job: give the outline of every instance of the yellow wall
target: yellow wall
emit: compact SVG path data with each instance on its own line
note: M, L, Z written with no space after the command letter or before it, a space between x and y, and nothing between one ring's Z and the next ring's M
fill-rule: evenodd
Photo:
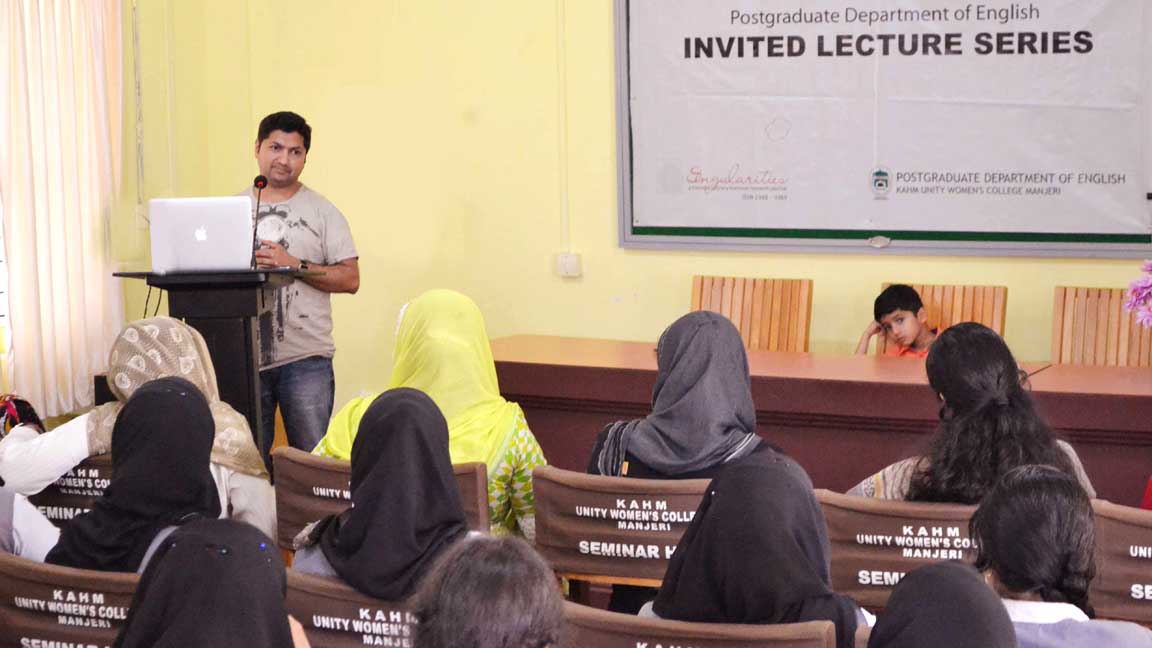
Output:
M361 253L362 287L358 296L335 296L337 401L387 382L396 312L405 300L431 287L452 287L472 295L485 311L491 336L530 333L654 340L666 325L688 308L690 275L697 273L755 276L809 276L815 280L812 344L815 351L849 353L870 316L871 302L881 281L1002 284L1010 287L1006 337L1023 361L1047 358L1053 285L1121 286L1136 276L1139 265L1130 261L622 251L617 243L613 13L611 0L567 0L565 11L568 198L572 248L583 255L585 275L563 280L553 272L552 257L565 243L561 220L557 0L506 0L494 4L435 0L246 0L138 0L145 122L145 196L234 194L257 172L251 154L257 121L266 113L286 108L301 112L314 127L314 143L303 180L332 199L348 217ZM146 266L147 235L130 214L135 192L135 142L130 120L126 133L125 205L117 222L117 255L129 265ZM143 289L133 285L126 290L126 313L133 319L143 311ZM126 87L132 96L130 49L126 50ZM134 119L135 97L127 96L125 118ZM126 2L126 42L131 45L130 2Z

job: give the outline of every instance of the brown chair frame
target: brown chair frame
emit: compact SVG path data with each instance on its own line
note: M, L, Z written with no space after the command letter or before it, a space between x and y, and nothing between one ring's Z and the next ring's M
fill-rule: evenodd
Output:
M830 621L814 621L799 623L766 625L699 623L646 618L607 611L565 601L565 615L568 628L560 648L634 648L639 645L690 646L699 648L836 648L835 625Z
M1051 362L1056 364L1152 367L1152 328L1143 327L1136 320L1136 314L1124 312L1125 290L1118 288L1061 287L1054 288L1053 328L1051 350Z
M707 276L693 276L691 299L691 311L707 310L719 313L730 319L740 332L745 347L754 350L808 352L809 346L813 286L812 279L778 279Z

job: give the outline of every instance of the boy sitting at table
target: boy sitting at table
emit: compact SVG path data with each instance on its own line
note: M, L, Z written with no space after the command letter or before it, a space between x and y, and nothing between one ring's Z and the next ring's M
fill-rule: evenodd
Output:
M927 312L918 293L912 287L902 284L894 284L883 290L874 302L874 319L865 330L856 349L857 354L867 354L871 339L881 333L888 337L889 345L884 355L902 357L926 357L930 346L936 337L937 330L927 325Z

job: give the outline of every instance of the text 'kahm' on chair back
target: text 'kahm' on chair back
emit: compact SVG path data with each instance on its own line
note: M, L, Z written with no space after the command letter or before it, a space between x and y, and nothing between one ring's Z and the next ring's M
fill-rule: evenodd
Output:
M137 574L93 571L39 563L5 553L0 553L0 647L59 646L111 646L122 628L127 616L138 581Z
M286 608L303 626L312 646L328 648L351 648L363 646L412 646L413 617L403 604L386 602L363 594L336 579L310 575L288 570Z
M56 481L44 488L41 492L29 497L29 501L35 505L55 526L60 526L77 516L88 511L96 500L102 497L112 478L112 462L110 453L88 457Z
M746 348L756 350L808 352L813 286L811 279L763 279L711 276L694 276L692 286L691 311L706 310L720 313L732 321L739 331Z
M645 618L605 611L566 601L565 608L567 626L561 648L636 648L640 646L690 646L694 648L836 648L835 626L829 621L814 621L801 623L766 625L695 623Z
M337 514L349 508L350 497L350 462L317 456L292 447L281 447L272 452L276 477L277 543L283 549L291 549L293 539L305 525L329 515ZM470 529L487 532L489 528L487 479L487 471L484 463L466 463L453 466L466 518Z
M1152 511L1119 505L1103 500L1094 500L1096 544L1095 553L1097 575L1092 583L1089 597L1098 617L1126 620L1152 626Z
M582 581L658 587L673 551L694 515L708 485L709 480L655 480L597 476L542 465L533 471L533 484L536 507L536 548L559 574Z
M975 506L884 500L851 496L817 488L816 493L826 519L831 549L832 585L835 591L853 598L861 605L874 608L883 607L895 586L906 573L926 564L949 560L975 561L975 553L969 534L969 523Z

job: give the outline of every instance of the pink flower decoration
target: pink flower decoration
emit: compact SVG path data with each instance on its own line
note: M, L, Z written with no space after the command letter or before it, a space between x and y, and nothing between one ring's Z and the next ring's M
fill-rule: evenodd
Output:
M1145 261L1142 267L1145 276L1137 278L1130 284L1124 306L1125 310L1136 313L1136 322L1145 327L1152 328L1152 261Z

